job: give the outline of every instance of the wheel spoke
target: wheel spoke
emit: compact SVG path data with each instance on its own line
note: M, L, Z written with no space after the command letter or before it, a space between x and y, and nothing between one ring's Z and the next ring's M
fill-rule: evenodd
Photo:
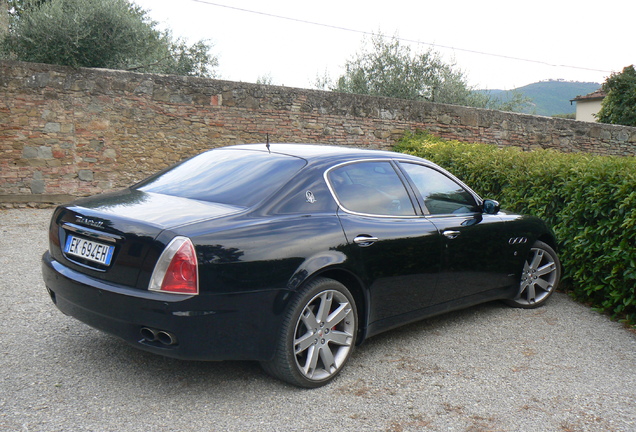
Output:
M328 344L324 344L319 350L320 356L321 359L326 371L329 373L333 372L336 368L334 356Z
M528 261L525 261L524 265L523 270L524 273L528 272L530 269L530 263L529 265Z
M314 343L315 339L313 332L307 332L302 336L298 338L294 341L295 353L297 355L301 353L311 346Z
M324 323L327 321L330 311L333 299L333 293L331 291L323 293L320 297L320 303L318 311L316 314L316 319L318 323Z
M522 280L520 284L519 293L518 291L517 297L520 297L522 294L527 288L531 282L532 281L528 278Z
M529 302L535 301L534 300L536 296L535 284L534 283L530 283L527 288L526 299Z
M320 349L315 345L313 345L308 349L307 354L308 354L306 363L302 369L303 369L304 374L310 378L312 378L316 370L316 367L320 356L319 353Z
M544 291L546 291L546 292L551 290L552 286L549 281L542 279L537 279L534 284L536 286L537 286Z
M541 250L536 250L533 258L531 263L529 265L530 268L534 270L538 269L539 266L543 258L544 252Z
M351 312L351 309L348 302L344 302L346 303L341 303L339 307L333 312L329 316L326 321L326 325L329 329L337 325L345 319L347 315Z
M351 344L352 340L352 335L348 333L344 332L336 331L332 331L329 336L329 341L335 344L340 345L347 346Z
M551 262L537 269L536 274L538 276L543 276L551 273L555 271L556 270L556 266L554 262Z
M318 321L316 317L312 311L309 307L306 307L302 314L300 318L304 325L311 331L312 329L316 329L318 326Z

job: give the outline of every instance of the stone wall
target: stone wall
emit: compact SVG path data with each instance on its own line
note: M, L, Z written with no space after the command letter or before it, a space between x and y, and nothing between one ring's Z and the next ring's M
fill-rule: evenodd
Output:
M127 186L162 168L209 148L233 144L265 141L280 142L321 143L387 149L405 132L425 129L442 137L464 141L517 146L524 149L551 148L566 152L588 152L597 154L632 155L636 154L636 128L573 121L430 103L197 78L155 75L96 69L79 69L3 60L0 64L0 202L58 202Z

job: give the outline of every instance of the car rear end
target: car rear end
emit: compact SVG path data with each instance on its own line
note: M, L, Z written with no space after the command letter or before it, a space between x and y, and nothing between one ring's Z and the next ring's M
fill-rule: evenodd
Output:
M119 337L140 348L175 358L212 360L241 359L263 360L271 356L271 344L255 341L257 331L275 323L271 320L263 326L264 305L275 303L278 291L274 289L254 289L248 286L230 290L214 286L215 271L200 271L200 262L217 245L201 244L203 237L212 242L216 241L215 232L223 232L222 236L232 245L232 228L241 224L240 217L289 181L305 164L305 160L262 152L218 149L198 156L162 172L131 188L118 192L78 200L54 211L49 230L50 249L43 256L43 277L52 300L61 311L99 329Z
M61 311L99 329L117 336L144 349L172 357L195 359L218 359L240 357L259 357L259 352L238 353L231 352L233 344L227 343L238 334L235 328L225 328L224 320L217 317L227 310L236 310L237 297L220 294L200 293L196 253L191 239L177 235L178 226L202 220L222 220L242 210L238 208L128 190L110 195L81 200L70 206L59 207L53 214L49 231L50 248L43 256L43 274L45 283L52 300ZM207 328L215 327L216 338L209 338ZM188 208L187 216L183 216L183 208Z

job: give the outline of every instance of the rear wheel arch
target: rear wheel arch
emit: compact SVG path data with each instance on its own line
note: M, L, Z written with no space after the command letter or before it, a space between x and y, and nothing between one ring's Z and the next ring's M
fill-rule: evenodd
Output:
M331 279L340 283L346 287L354 297L359 322L358 329L358 336L356 342L357 346L365 339L368 320L369 300L368 291L360 278L353 272L343 267L343 265L348 259L347 255L338 251L329 251L329 252L318 254L305 260L288 281L288 289L292 291L292 295L286 297L283 308L287 308L290 302L302 288L317 278L324 278Z
M276 345L274 356L271 360L260 362L264 369L271 375L289 383L302 387L311 388L322 386L335 378L345 365L355 346L358 323L357 305L354 296L347 286L337 280L320 275L305 281L291 298L286 309Z
M312 278L320 277L334 280L344 285L350 292L353 296L356 303L356 307L358 314L358 334L356 344L359 345L365 338L368 319L368 296L363 284L355 275L347 271L340 269L327 269L315 275Z

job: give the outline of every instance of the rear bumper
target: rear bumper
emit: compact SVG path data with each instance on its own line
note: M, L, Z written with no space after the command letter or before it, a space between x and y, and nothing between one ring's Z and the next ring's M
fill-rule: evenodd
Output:
M273 357L284 308L284 302L289 296L286 290L267 290L229 294L216 294L202 293L197 296L189 296L143 291L106 283L87 276L63 265L46 252L42 259L42 272L45 284L54 303L61 311L93 327L116 336L141 349L169 357L192 360L249 360L266 361ZM175 337L176 342L171 345L159 340L149 341L148 329L166 332Z

